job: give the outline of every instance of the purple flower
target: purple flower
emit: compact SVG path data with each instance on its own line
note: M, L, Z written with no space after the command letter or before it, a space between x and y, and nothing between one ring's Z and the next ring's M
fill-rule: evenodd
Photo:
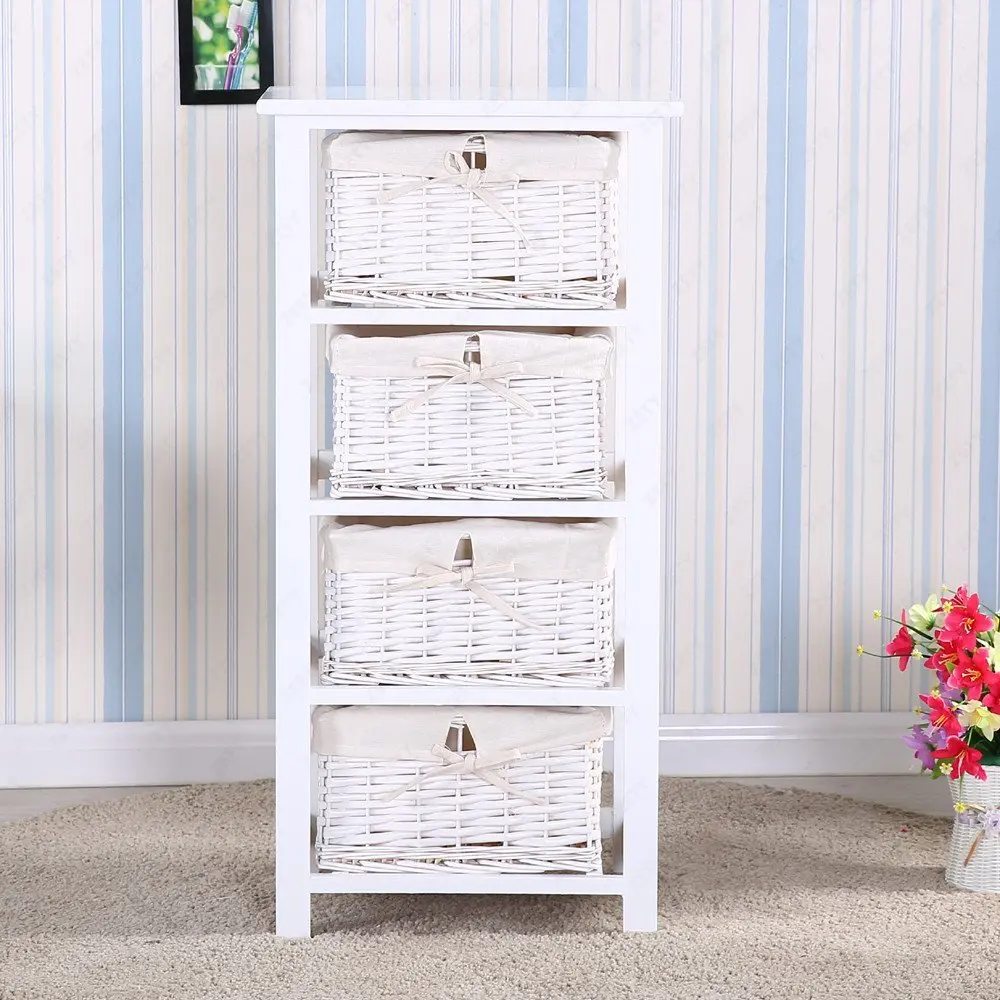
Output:
M933 751L943 746L947 739L947 734L938 727L914 725L903 738L904 743L914 751L914 755L925 769L932 770L937 762L932 755Z
M982 822L985 830L993 834L1000 834L1000 807L989 811L984 814Z
M939 683L939 696L945 704L951 705L959 701L965 700L961 689L956 687L951 686L945 682Z

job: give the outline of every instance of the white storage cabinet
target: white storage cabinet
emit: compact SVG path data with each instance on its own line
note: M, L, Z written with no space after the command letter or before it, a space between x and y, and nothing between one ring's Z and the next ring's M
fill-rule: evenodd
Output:
M309 937L311 896L319 892L606 894L621 897L626 930L656 929L659 680L662 664L663 505L662 436L665 122L682 111L673 103L554 100L415 100L271 89L256 107L274 120L275 387L276 929L282 937ZM322 537L362 521L376 528L449 524L472 518L468 563L448 538L435 559L451 577L433 582L413 564L375 572L384 597L434 590L470 627L489 622L485 671L471 675L478 637L439 659L431 641L414 643L421 665L401 664L381 638L361 654L326 601L354 598L373 582L321 566ZM548 589L544 602L586 599L571 615L572 642L563 645L549 604L523 605L524 619L546 608L537 656L521 656L528 632L506 613L524 600L518 573L477 574L477 530L507 521L578 525L613 538L614 574L526 581ZM330 809L330 796L353 787L352 810L374 793L357 785L358 767L378 771L409 822L425 790L461 803L456 827L436 830L433 811L416 819L440 850L413 854L399 837L388 854L371 839L396 835L391 809L385 826L361 826ZM494 782L534 782L529 798L554 803L553 786L538 786L538 760L567 769L572 838L552 854L525 854L525 844L555 828L539 807ZM372 752L381 721L348 753L342 736L370 711L389 710L432 712L416 746L384 757ZM591 367L541 370L531 338L542 334L559 351L569 330L575 359L601 348ZM406 370L386 369L379 337L410 338L440 336L432 353L405 356ZM545 714L560 707L600 721L600 727L552 744ZM506 812L513 825L473 844L465 821L483 803ZM492 420L502 424L483 455L457 455L441 431L459 409L456 434L474 445ZM520 402L528 403L545 435L568 433L533 465L523 445L535 433ZM599 759L613 731L614 804L599 812ZM506 721L519 746L498 738L494 723L499 709L526 713L528 732ZM340 408L346 437L325 453L331 409ZM411 367L424 355L448 362L436 371ZM327 347L335 360L331 394L324 387ZM598 863L602 827L611 853L607 867ZM507 368L483 373L497 347ZM333 728L325 709L349 712ZM359 351L376 359L371 368L358 367ZM394 440L410 454L399 465ZM529 760L497 760L517 750ZM379 627L398 621L380 610Z

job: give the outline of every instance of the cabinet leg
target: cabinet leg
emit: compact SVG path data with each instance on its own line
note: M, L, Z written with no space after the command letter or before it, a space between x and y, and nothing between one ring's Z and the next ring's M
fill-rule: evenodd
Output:
M624 797L623 856L624 868L623 918L625 931L655 931L657 927L658 854L658 737L655 701L636 699L636 703L625 708L625 723L614 736L616 743L622 738L624 745Z
M656 884L654 880L651 885L626 886L623 898L623 929L627 932L655 932L657 928L657 901Z
M298 889L279 892L276 899L276 935L283 938L298 939L307 939L311 937L311 895Z

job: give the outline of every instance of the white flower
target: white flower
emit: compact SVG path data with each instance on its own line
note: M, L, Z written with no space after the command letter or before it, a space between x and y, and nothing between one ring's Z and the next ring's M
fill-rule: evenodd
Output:
M988 656L989 662L994 671L1000 669L1000 629L993 632L991 644L988 648Z
M1000 717L987 708L979 700L972 700L957 707L960 722L966 728L978 728L988 740L992 740L996 732L1000 727Z
M924 605L916 604L909 609L908 619L911 624L918 629L925 632L931 630L936 623L937 613L942 609L937 595L931 593Z

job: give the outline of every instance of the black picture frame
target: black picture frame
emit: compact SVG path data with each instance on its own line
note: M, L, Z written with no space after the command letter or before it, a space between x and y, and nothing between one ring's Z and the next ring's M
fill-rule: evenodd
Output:
M273 83L273 17L272 0L257 0L257 25L258 87L227 90L198 88L195 61L194 30L194 0L178 0L178 47L180 94L180 105L209 105L254 104Z

